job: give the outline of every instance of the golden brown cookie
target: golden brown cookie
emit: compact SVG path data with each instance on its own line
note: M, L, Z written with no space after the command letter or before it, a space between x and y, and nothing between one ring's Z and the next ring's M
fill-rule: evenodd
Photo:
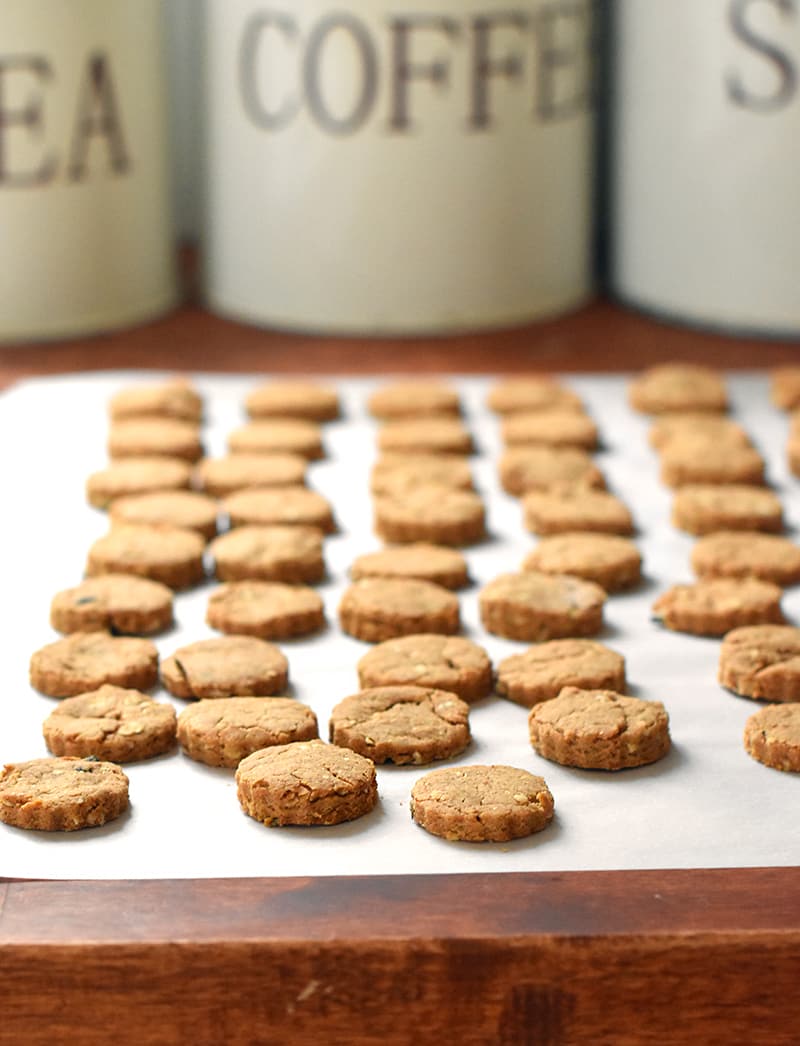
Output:
M773 369L770 376L770 396L773 404L780 409L790 411L800 406L800 365L789 365Z
M248 455L274 453L291 453L309 460L321 459L324 455L321 430L318 424L304 419L285 418L254 421L236 429L228 436L228 449L233 454L244 453Z
M457 633L460 626L459 601L452 592L429 582L411 579L366 578L355 582L345 592L339 606L340 623L343 631L357 638L370 642L377 642L401 636L429 632L447 634Z
M378 800L377 783L374 763L350 750L312 740L261 749L241 761L236 772L237 795L244 812L267 826L296 825L334 825L361 817L373 809Z
M534 445L538 444L556 447L574 447L592 450L598 446L598 430L593 420L581 411L571 408L555 408L539 411L513 414L504 418L501 427L501 436L507 446Z
M541 756L559 764L589 769L616 770L650 764L666 755L670 747L668 716L662 703L624 696L609 690L586 690L570 686L564 688L557 697L533 706L528 721L531 744Z
M281 581L289 583L313 583L323 579L325 572L322 534L317 528L301 526L243 526L214 540L209 547L215 566L215 576L221 581L254 580Z
M702 535L724 530L741 530L774 532L783 530L783 518L781 502L773 492L758 486L746 485L727 485L723 487L703 484L684 486L677 491L673 500L672 521L675 526L691 534Z
M783 771L794 772L800 771L800 703L765 707L749 717L745 724L744 737L744 749L756 760L769 767Z
M669 487L680 487L690 484L744 484L763 485L765 481L763 457L754 448L687 436L676 436L664 447L661 457L661 481Z
M614 592L631 587L641 580L641 556L635 544L627 538L612 534L584 532L558 534L543 538L523 562L522 569L554 574L571 574L599 584L607 592Z
M497 692L518 704L529 707L557 697L563 687L570 686L588 690L603 689L624 692L626 685L625 660L621 655L598 642L580 639L561 639L534 645L522 653L509 656L497 665Z
M751 578L740 579L713 578L686 585L674 585L661 595L653 605L653 615L668 629L692 634L718 636L741 626L784 622L780 602L783 590L771 583Z
M187 380L179 378L173 378L162 383L149 385L126 387L114 395L109 402L109 413L112 419L116 420L140 417L163 417L195 422L199 422L202 415L202 398Z
M159 491L188 489L191 478L191 467L188 462L176 459L149 457L129 458L115 462L108 467L92 474L87 480L86 491L88 503L99 508L107 508L115 499L125 496Z
M792 415L788 439L786 447L787 460L790 470L794 476L800 476L800 412L795 411Z
M171 526L195 531L208 541L217 534L219 505L216 500L194 491L181 490L141 494L117 499L110 508L110 517L113 522Z
M286 687L288 680L288 663L282 652L272 644L252 636L226 636L192 643L177 650L161 664L161 682L171 694L183 698L228 698L232 696L268 696L278 694Z
M147 690L156 683L158 676L158 652L154 644L146 639L126 637L113 637L105 632L74 633L41 648L32 655L30 662L30 683L37 691L52 697L66 697L84 693L97 689L106 683L137 690Z
M240 490L249 488L304 485L308 463L306 458L291 453L251 454L242 453L215 458L206 458L199 462L194 473L194 482L198 488L213 497L223 498Z
M112 423L108 436L107 449L110 457L115 460L133 457L162 456L195 462L203 456L203 448L198 427L194 423L168 418L137 418Z
M63 757L37 759L26 762L6 765L0 775L0 821L18 828L45 831L72 831L104 824L121 815L128 808L128 778L119 767L111 763L88 759Z
M674 440L688 438L709 443L743 447L751 445L750 439L742 427L727 416L713 413L685 411L661 415L654 420L648 434L649 443L656 450L662 450Z
M366 689L344 699L333 708L330 720L330 739L332 743L352 750L371 759L376 764L385 763L425 765L435 760L450 758L463 752L470 742L469 706L453 693L423 686L382 686Z
M124 763L146 759L169 751L176 742L176 713L171 705L153 700L141 692L106 684L96 690L64 699L43 723L43 734L48 750L56 756L94 757L116 763Z
M472 471L469 464L462 456L453 454L388 454L378 459L372 469L370 482L372 494L380 494L413 488L420 484L437 483L460 489L473 490L473 480Z
M413 417L443 415L456 415L460 413L460 402L458 392L453 388L439 381L425 380L397 381L383 386L370 395L367 402L367 409L373 417L381 419L409 418Z
M451 841L487 842L504 842L528 836L545 828L553 818L554 808L553 798L543 778L514 767L498 765L471 765L435 770L420 778L412 788L410 809L413 820L430 833Z
M471 435L462 422L456 417L413 417L384 423L378 433L378 446L381 452L386 453L460 454L467 455L473 453L474 447Z
M425 541L446 545L464 545L476 543L485 537L485 511L482 499L472 491L456 489L445 485L429 483L380 495L374 499L375 530L385 540L399 543Z
M629 385L629 402L635 410L650 414L686 411L725 413L728 406L724 380L718 372L703 365L675 362L652 366L640 374Z
M501 415L559 408L572 408L583 411L583 405L579 396L571 390L545 376L515 376L497 382L491 389L487 397L487 405L490 410Z
M339 397L335 389L304 381L286 381L271 382L253 389L247 396L245 402L246 411L251 418L268 418L283 417L305 419L318 422L333 420L339 417L340 412Z
M603 608L607 595L598 585L569 575L553 575L535 572L501 574L482 589L479 600L481 621L488 632L507 638L533 642L563 637L592 636L603 628Z
M261 581L238 581L222 585L210 594L205 621L213 628L226 633L256 636L265 639L280 639L310 634L324 627L325 621L323 600L313 589L303 586Z
M177 727L178 739L184 751L190 758L211 766L234 768L247 756L264 748L314 739L319 735L316 715L309 707L289 698L232 697L225 700L202 700L189 706L179 714Z
M780 585L787 586L800 582L800 548L788 539L779 535L742 531L720 531L705 536L696 541L691 552L691 564L694 571L700 578L723 577L741 578L754 577Z
M498 468L501 484L505 491L514 496L520 496L531 491L545 491L555 486L564 487L573 484L577 486L605 489L605 477L586 452L577 447L566 447L533 445L508 448L499 459Z
M574 487L554 489L544 492L533 491L525 495L522 502L525 526L533 533L544 535L580 531L629 535L633 532L633 519L627 506L617 497L607 492Z
M737 628L727 633L720 648L718 679L721 685L742 696L775 702L789 702L800 701L800 629L786 625L758 625Z
M433 634L421 634L400 637L380 643L362 657L358 663L359 684L363 688L408 685L433 688L451 692L468 702L475 701L488 695L492 688L492 666L486 651L475 643L462 637Z
M108 534L94 542L89 551L86 566L86 575L91 576L122 573L149 578L177 590L188 588L204 578L203 553L206 545L204 539L194 531L162 525L118 524Z
M456 549L425 543L414 543L384 548L376 552L363 554L355 559L349 572L354 581L367 577L412 578L429 581L449 589L456 589L466 586L469 582L468 567L463 554Z
M109 574L99 577L86 579L76 586L56 594L50 606L50 623L55 630L64 633L104 631L135 635L156 633L169 627L173 621L173 593L170 588L156 581L122 574Z
M300 486L240 490L224 499L222 509L228 513L232 527L244 526L301 525L315 527L325 533L333 533L336 529L332 506L328 500L316 492Z

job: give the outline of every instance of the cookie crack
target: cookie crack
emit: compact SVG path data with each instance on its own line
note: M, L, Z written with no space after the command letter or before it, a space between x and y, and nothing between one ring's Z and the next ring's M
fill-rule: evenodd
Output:
M182 678L191 695L192 696L196 696L193 684L185 667L180 659L174 656L173 658L173 662L179 674Z

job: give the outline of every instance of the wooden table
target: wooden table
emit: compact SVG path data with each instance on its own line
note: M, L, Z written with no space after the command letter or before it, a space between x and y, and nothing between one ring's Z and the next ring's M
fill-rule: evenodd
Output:
M559 1046L563 1044L798 1044L800 1036L800 868L396 877L106 882L0 882L0 1044L54 1044L308 1044L336 1046L442 1043ZM800 344L739 340L667 327L601 301L564 320L496 334L420 341L306 338L249 329L190 308L142 330L67 344L0 349L0 385L34 374L117 368L260 372L500 372L634 369L671 358L695 359L731 369L800 361ZM787 831L797 832L797 811L787 811Z

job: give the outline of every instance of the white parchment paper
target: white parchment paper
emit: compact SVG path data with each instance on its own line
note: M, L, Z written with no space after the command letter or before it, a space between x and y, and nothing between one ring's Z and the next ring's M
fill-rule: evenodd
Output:
M647 579L637 591L609 598L602 640L626 656L631 694L664 702L670 715L674 750L654 766L611 774L563 768L537 757L527 739L526 710L495 696L472 706L473 742L457 763L509 763L545 776L556 800L556 821L531 839L501 845L449 843L426 834L410 820L408 798L413 782L430 768L378 767L380 804L369 816L338 827L266 829L240 812L231 771L208 768L179 753L124 767L130 778L131 810L104 828L66 834L26 832L0 824L0 876L74 878L224 877L782 865L800 864L800 777L767 769L751 759L741 747L744 721L759 705L724 691L716 682L719 641L670 633L651 622L650 604L667 584L691 579L688 561L692 540L669 525L671 494L659 484L657 459L646 443L647 422L628 410L623 377L585 376L564 379L583 397L600 426L604 446L597 459L613 488L635 513ZM4 585L0 607L3 676L0 727L0 761L15 762L46 755L40 724L56 703L29 688L28 661L33 650L59 637L48 627L48 605L55 592L80 581L89 544L106 530L105 515L85 504L84 479L105 464L106 401L122 385L156 380L158 375L115 373L29 381L0 396L2 459ZM375 424L365 415L365 398L377 381L338 379L346 418L325 427L328 458L310 468L309 484L334 501L341 532L325 542L329 580L321 587L330 626L322 635L281 644L289 659L292 694L315 709L324 737L331 706L358 689L355 665L368 647L338 629L336 610L354 556L381 546L372 532L368 474L375 452ZM495 462L500 449L497 421L483 407L489 379L452 379L464 394L465 416L481 451L473 460L476 481L487 502L491 539L466 551L474 585L461 594L464 634L484 645L495 662L525 646L486 634L480 624L477 605L479 586L501 572L516 569L536 539L522 527L520 506L497 485ZM784 464L787 419L769 405L765 377L741 374L730 379L735 414L767 458L770 477L783 500L791 534L800 522L797 485ZM197 376L197 385L208 398L207 451L224 454L226 433L243 422L243 396L264 377ZM163 657L185 643L214 635L203 620L212 582L176 597L177 628L155 640ZM800 590L788 590L783 604L791 621L800 621ZM157 689L153 695L184 708L184 703Z

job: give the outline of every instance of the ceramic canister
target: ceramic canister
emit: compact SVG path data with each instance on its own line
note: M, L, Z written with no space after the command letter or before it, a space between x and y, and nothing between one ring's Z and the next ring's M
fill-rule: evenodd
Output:
M0 7L0 340L9 341L76 335L128 325L151 317L172 305L176 297L166 132L166 97L162 64L162 0L2 0Z
M617 7L613 131L613 286L623 300L672 317L725 329L800 334L800 0L620 0Z
M589 0L276 0L208 0L207 296L215 310L262 324L330 332L411 334L503 325L562 311L582 301L590 290L592 20Z

